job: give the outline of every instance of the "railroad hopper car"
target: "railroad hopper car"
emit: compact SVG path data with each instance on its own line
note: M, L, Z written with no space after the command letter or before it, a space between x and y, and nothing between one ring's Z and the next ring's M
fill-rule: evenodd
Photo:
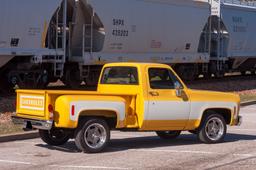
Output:
M200 39L200 43L206 43L207 48L201 50L202 45L198 47L200 52L205 51L205 49L210 53L210 60L207 71L208 75L210 74L214 74L217 76L223 76L225 72L230 72L239 71L243 74L250 70L252 74L255 74L256 64L256 9L256 2L245 2L234 0L222 0L220 6L220 12L219 17L214 15L210 16L202 34Z
M229 67L230 69L239 71L243 73L247 71L251 71L251 72L255 73L256 65L256 7L256 2L246 3L236 3L234 4L230 3L230 0L228 0L223 3L222 20L225 25L226 29L228 33L228 41L226 52L226 57L228 61Z
M42 86L48 83L49 80L54 78L53 67L54 64L62 62L60 58L63 56L63 52L62 48L55 48L48 38L50 32L54 33L52 26L54 20L56 20L55 16L61 4L61 0L1 0L0 5L0 79L0 88L9 88L16 84L24 88L44 87ZM58 72L54 75L58 76ZM53 75L50 77L47 75Z
M19 85L24 88L43 87L48 83L60 78L66 84L72 87L77 87L83 80L88 84L95 84L103 64L110 62L118 62L133 61L166 63L172 65L184 79L192 79L201 74L208 76L212 74L220 76L229 71L254 71L256 62L256 42L255 33L256 7L252 4L236 4L232 1L221 2L221 17L212 16L210 11L211 5L207 0L110 0L106 1L100 0L21 0L2 0L0 7L0 18L1 22L0 29L0 71L1 83L6 82Z

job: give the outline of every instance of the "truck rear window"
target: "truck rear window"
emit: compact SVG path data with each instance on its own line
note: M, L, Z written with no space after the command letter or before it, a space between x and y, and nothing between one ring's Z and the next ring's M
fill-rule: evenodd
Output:
M115 84L132 85L138 85L138 75L137 68L135 67L109 67L104 69L102 78L101 79L101 84Z

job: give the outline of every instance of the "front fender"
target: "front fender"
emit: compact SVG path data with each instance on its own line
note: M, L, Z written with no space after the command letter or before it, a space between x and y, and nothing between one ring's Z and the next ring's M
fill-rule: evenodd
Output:
M204 114L207 110L223 109L228 110L230 111L231 115L231 123L234 118L234 109L237 105L236 103L232 102L192 102L191 105L191 109L190 120L198 120L195 122L197 123L193 125L195 129L199 127Z

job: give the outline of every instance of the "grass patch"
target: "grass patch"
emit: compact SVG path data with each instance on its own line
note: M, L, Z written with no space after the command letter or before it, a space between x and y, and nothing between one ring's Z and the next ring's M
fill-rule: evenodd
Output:
M2 135L21 132L24 130L22 128L24 127L21 125L15 125L11 122L4 122L6 123L1 123L0 126L0 135Z
M256 94L249 94L245 95L247 94L242 94L241 96L240 94L241 100L241 102L254 101L256 101Z

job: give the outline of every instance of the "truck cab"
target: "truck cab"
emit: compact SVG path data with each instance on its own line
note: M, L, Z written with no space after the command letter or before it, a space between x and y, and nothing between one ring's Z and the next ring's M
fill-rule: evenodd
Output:
M93 92L85 91L62 91L43 90L39 91L31 90L17 90L17 114L12 119L24 122L31 127L39 129L39 133L43 141L51 145L60 145L65 143L71 138L75 138L76 146L81 150L87 152L100 152L106 147L110 139L110 130L114 129L118 130L155 131L158 136L163 139L172 139L178 137L181 131L189 131L196 134L200 141L207 143L217 143L223 141L226 133L227 125L238 125L242 122L239 114L240 100L239 96L231 93L225 93L205 91L192 90L186 87L186 86L170 66L162 64L144 63L114 63L106 64L102 69L97 91Z

